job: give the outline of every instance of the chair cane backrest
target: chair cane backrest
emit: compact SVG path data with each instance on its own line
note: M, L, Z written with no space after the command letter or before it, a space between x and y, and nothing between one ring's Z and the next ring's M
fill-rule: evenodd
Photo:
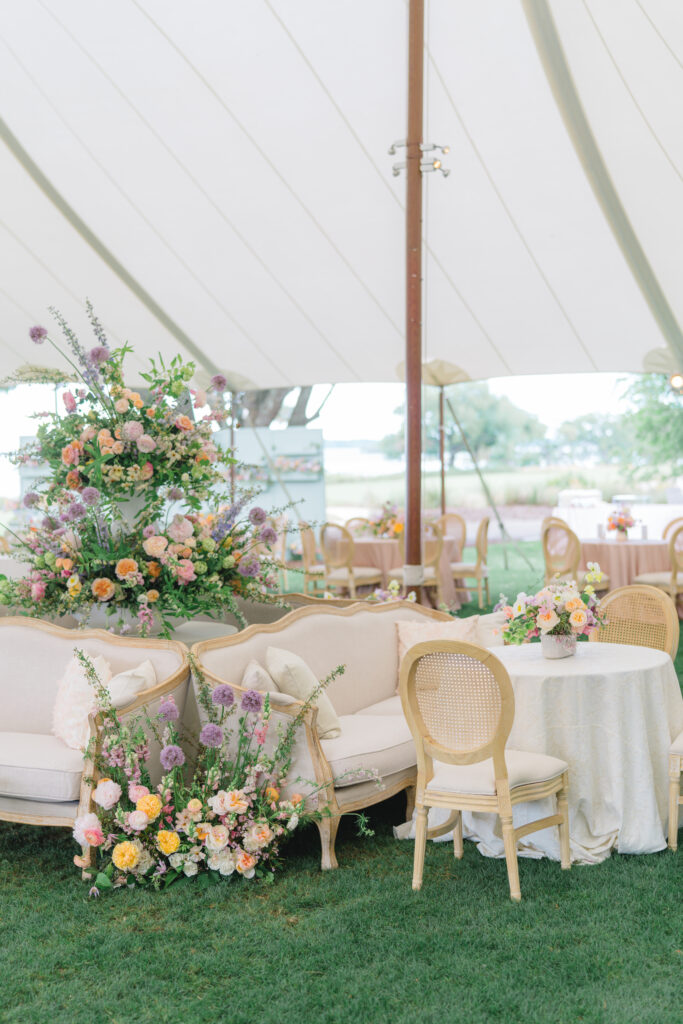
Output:
M676 528L670 538L669 545L669 554L672 572L672 582L676 582L678 573L683 573L683 524Z
M353 535L364 535L372 533L372 523L368 518L359 516L350 518L346 521L345 526Z
M552 520L545 527L542 533L542 545L545 564L545 583L549 581L558 574L564 578L576 578L581 557L581 545L578 537L564 522L557 520Z
M302 558L305 570L314 567L317 563L317 556L315 535L310 525L304 522L300 522L298 527L300 535L302 547Z
M457 542L459 551L458 557L462 559L464 550L466 543L466 522L464 518L456 513L446 513L435 521L440 528L445 538L455 538Z
M401 664L399 689L403 710L415 741L419 771L427 774L427 782L433 773L431 759L454 764L472 764L493 756L497 779L507 777L503 752L514 720L514 694L507 670L492 652L478 646L460 641L437 640L419 643L408 650Z
M443 549L443 535L439 527L436 522L432 522L425 525L422 534L422 563L425 568L438 567L440 562ZM404 534L401 534L397 537L401 562L405 564L405 545Z
M615 589L600 600L600 606L607 616L605 624L590 635L590 640L605 643L615 643L647 647L667 652L675 659L679 641L679 622L675 605L666 592L656 587L645 585L630 585Z
M480 522L477 531L475 543L477 555L477 566L485 565L487 560L488 546L488 532L490 521L489 517L484 517Z
M667 540L672 531L677 529L683 526L683 517L677 517L670 521L665 527L662 534L662 539Z
M320 529L320 542L324 562L327 570L342 568L351 568L355 546L352 534L346 527L339 524L327 522Z

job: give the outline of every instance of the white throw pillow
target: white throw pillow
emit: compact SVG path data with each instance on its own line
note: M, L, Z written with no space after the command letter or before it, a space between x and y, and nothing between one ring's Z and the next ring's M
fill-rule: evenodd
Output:
M304 660L297 655L284 649L269 647L266 652L266 668L281 691L300 701L305 701L313 690L319 685L319 681ZM315 702L318 709L317 724L318 734L321 739L332 739L341 735L341 726L337 715L326 693L321 692Z
M81 750L88 744L89 736L88 716L94 711L96 700L95 693L89 682L84 667L74 654L70 660L59 684L53 711L53 734L71 748ZM90 658L99 680L107 686L111 678L111 670L108 662L101 655Z
M484 647L491 648L504 646L504 637L503 633L507 620L503 612L499 611L480 616L477 627L477 643Z
M278 686L269 673L256 659L252 659L247 665L243 674L241 684L242 688L248 690L256 690L261 692L278 691Z
M474 615L466 618L456 618L449 622L440 622L432 621L428 622L400 621L396 623L398 636L398 653L399 667L408 649L423 641L442 640L456 640L479 644L477 629L480 616Z
M123 708L132 702L139 693L155 686L157 681L156 673L152 662L148 659L137 666L131 668L112 677L108 684L108 688L113 706L117 709Z

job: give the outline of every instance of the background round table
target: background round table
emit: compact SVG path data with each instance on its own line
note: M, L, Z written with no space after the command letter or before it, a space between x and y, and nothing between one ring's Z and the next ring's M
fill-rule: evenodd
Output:
M636 576L642 573L665 571L671 568L667 541L654 539L650 540L628 538L622 542L610 539L601 540L595 539L582 542L582 569L585 573L588 562L597 562L603 572L610 576L610 590L631 584Z

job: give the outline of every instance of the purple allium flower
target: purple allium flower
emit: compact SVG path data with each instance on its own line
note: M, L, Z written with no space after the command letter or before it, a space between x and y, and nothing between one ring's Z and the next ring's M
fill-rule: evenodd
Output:
M29 331L29 335L32 341L37 344L42 344L48 332L43 326L34 326Z
M218 374L211 378L211 388L217 392L221 392L225 391L228 385L227 379L222 374Z
M221 705L227 708L232 706L235 700L234 692L231 687L225 684L220 684L215 687L212 693L212 702L217 705Z
M217 748L221 746L223 742L223 731L219 726L213 723L207 723L200 732L199 740L203 745L208 747Z
M176 501L181 500L183 496L183 490L177 487L171 487L168 493L168 499Z
M32 508L36 506L40 500L40 496L35 492L30 491L24 496L23 503L26 508Z
M248 561L241 561L238 567L238 573L244 577L254 577L258 575L259 569L259 563L255 560Z
M41 524L41 528L45 530L51 531L55 529L56 525L56 521L50 516L47 516L42 519Z
M185 762L185 756L182 750L179 746L172 744L164 747L160 752L160 761L164 770L168 771L177 766L182 766Z
M179 711L172 697L163 701L162 701L159 707L158 716L161 721L174 721L179 719Z
M87 510L85 505L80 502L75 502L70 508L70 512L72 520L80 519L85 515Z
M96 505L100 499L100 492L94 487L88 486L90 487L85 487L81 493L82 500L86 505L91 506Z
M277 532L270 526L264 526L259 535L261 541L269 545L274 544L277 540Z
M63 523L67 523L72 521L71 509L70 508L60 513L59 520Z
M262 525L266 521L267 515L264 509L255 506L249 513L249 520L254 525Z
M107 361L110 357L110 350L104 344L99 346L96 346L90 350L88 357L89 361L97 367Z
M263 701L262 695L256 690L248 690L243 696L241 702L241 707L244 711L251 712L258 712L261 710Z

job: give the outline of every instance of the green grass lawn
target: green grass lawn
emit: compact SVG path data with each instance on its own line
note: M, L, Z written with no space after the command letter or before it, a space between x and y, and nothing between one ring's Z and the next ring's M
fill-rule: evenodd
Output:
M454 861L449 844L429 844L422 892L411 891L412 843L394 841L390 828L403 819L404 801L399 796L377 806L371 815L375 838L358 839L353 821L343 821L337 845L339 871L320 873L317 830L302 833L290 844L286 868L271 887L235 881L200 892L188 880L160 895L139 891L88 901L87 888L70 862L76 847L65 832L0 823L0 1021L21 1024L94 1021L253 1024L257 1022L388 1022L544 1024L675 1024L681 1020L681 982L683 978L683 849L642 857L615 856L601 865L561 871L557 863L521 859L522 904L509 901L505 861L484 858L467 842L463 861ZM538 543L523 546L538 568L532 572L512 550L505 571L500 546L491 548L492 597L537 586L542 568ZM683 679L681 653L676 668Z

